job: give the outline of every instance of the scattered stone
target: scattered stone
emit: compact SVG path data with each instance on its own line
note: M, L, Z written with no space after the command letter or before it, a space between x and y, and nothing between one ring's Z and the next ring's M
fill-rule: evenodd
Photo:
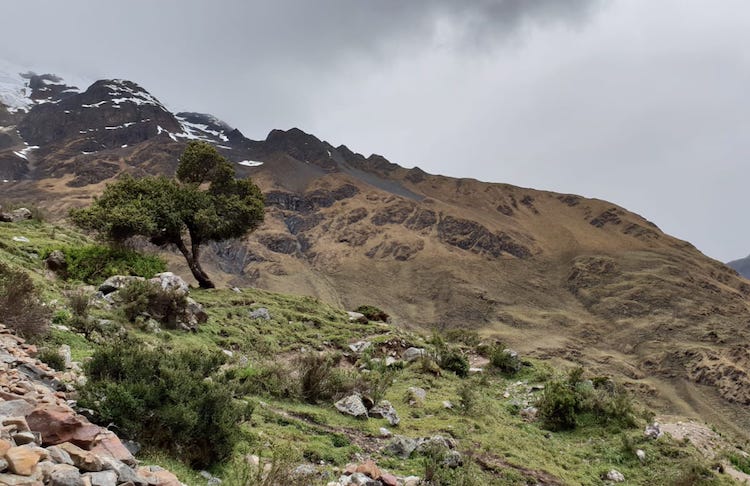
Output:
M105 295L107 295L120 289L135 281L145 281L144 277L134 276L130 276L116 275L106 279L103 283L99 286L98 291Z
M425 350L422 348L410 347L404 351L402 357L405 361L410 362L414 361L420 358L425 355Z
M383 473L380 478L380 482L385 486L398 486L398 478L395 476L389 473Z
M646 453L642 449L638 449L637 451L636 449L636 455L638 459L642 462L645 462L646 458Z
M18 242L27 243L31 241L27 238L22 236L16 236L12 237L12 239L13 241Z
M384 427L380 427L379 430L380 436L384 438L388 438L392 436L392 435L391 431Z
M82 476L83 478L87 478L90 482L92 486L117 486L117 473L113 471L109 470L108 471L104 471L87 473Z
M49 446L47 450L51 460L59 464L73 465L74 464L69 454L58 446Z
M388 445L385 450L391 454L403 459L408 459L417 447L417 441L406 436L396 435Z
M75 466L79 469L88 472L97 472L103 470L103 462L96 454L82 449L68 442L66 442L59 445L61 449L68 453Z
M267 308L263 307L254 310L249 313L249 318L252 319L259 319L270 320L271 318L270 314Z
M407 390L407 399L408 403L412 406L424 403L426 396L427 392L423 389L419 387L409 387Z
M449 401L446 400L442 402L442 404L443 408L447 409L451 409L455 406Z
M13 223L31 219L32 215L31 211L26 208L21 208L6 212L0 212L0 222L9 222Z
M292 475L298 477L307 477L315 475L317 471L312 465L307 464L303 464L298 466L293 470Z
M354 394L341 399L335 403L335 407L340 412L358 418L368 418L368 413L360 395Z
M78 486L83 484L81 478L79 471L76 467L66 464L56 464L50 474L50 486Z
M371 417L378 418L383 418L388 420L389 424L393 426L399 425L400 419L395 409L389 401L385 400L381 400L376 406L370 409L369 414Z
M520 415L523 420L527 422L533 422L536 420L538 413L538 408L531 406L523 408L520 412Z
M25 445L23 446L11 447L5 454L5 459L7 460L10 471L17 475L30 476L33 472L37 464L42 458L46 456L46 452L42 449L34 446Z
M349 347L354 353L359 354L360 354L372 346L372 343L368 341L359 341L349 345Z
M377 466L374 461L368 460L361 464L356 467L355 473L362 473L366 475L373 480L377 480L381 478L382 474L380 470Z
M656 422L651 423L653 424L647 425L644 431L644 436L650 439L657 439L662 436L663 432L661 431L660 424Z
M608 480L619 483L620 482L624 482L625 478L623 474L618 471L614 469L612 469L607 473L606 478Z
M72 364L72 352L70 346L66 344L64 344L59 347L58 351L60 355L63 359L65 364L66 369L71 368Z
M34 408L28 401L21 399L11 400L0 402L0 416L4 416L23 417L29 414Z
M360 321L361 319L365 318L364 314L357 312L350 311L348 312L347 312L349 319L350 322Z
M53 250L48 256L45 260L45 264L47 268L53 272L58 273L64 273L67 269L67 264L64 253L60 250Z
M447 467L454 469L463 466L463 458L460 452L455 450L449 450L445 455L443 460L443 464Z
M189 285L180 277L171 272L162 272L164 273L157 274L148 281L150 282L159 285L163 291L174 292L176 295L185 296L189 293Z

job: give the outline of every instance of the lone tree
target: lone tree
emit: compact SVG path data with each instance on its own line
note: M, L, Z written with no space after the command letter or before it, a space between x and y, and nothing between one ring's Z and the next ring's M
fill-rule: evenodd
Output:
M134 236L143 236L160 247L175 245L184 256L191 271L202 289L216 287L199 263L201 245L207 242L242 237L256 228L263 221L264 211L263 194L250 179L236 179L234 167L211 145L205 142L191 141L181 156L175 179L160 177L136 178L126 175L109 185L90 207L71 210L71 220L80 227L98 232L100 236L114 242L122 242Z

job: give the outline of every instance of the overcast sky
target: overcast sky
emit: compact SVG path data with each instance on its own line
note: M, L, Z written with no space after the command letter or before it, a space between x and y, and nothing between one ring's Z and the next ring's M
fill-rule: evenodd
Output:
M746 0L320 0L279 1L97 0L3 0L3 25L0 31L0 59L43 71L70 73L83 78L120 77L137 81L172 109L214 113L252 138L261 139L272 129L298 127L336 145L342 143L367 155L374 152L406 167L418 166L429 172L584 195L613 201L648 218L673 235L690 241L707 254L724 261L750 254L750 222L747 193L750 180L750 3Z

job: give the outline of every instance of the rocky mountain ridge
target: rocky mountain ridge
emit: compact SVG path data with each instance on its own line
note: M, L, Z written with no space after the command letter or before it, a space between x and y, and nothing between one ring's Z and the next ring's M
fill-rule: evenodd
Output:
M174 114L136 82L101 79L82 92L32 77L28 85L30 102L20 107L0 107L0 176L5 198L36 201L54 214L63 215L69 207L85 204L119 173L172 175L186 140L201 139L215 144L243 177L251 176L266 194L267 214L265 225L245 241L215 243L206 253L207 267L226 285L251 285L270 290L311 295L352 309L363 303L378 303L403 326L480 329L527 353L577 363L625 377L630 386L664 407L683 414L707 415L746 435L750 424L740 411L750 402L750 360L747 355L750 284L731 269L704 256L690 244L665 234L653 223L614 204L578 196L428 174L417 168L405 169L376 154L365 158L342 145L335 146L297 129L271 131L265 140L255 141L212 116L188 112ZM175 255L174 268L185 270Z

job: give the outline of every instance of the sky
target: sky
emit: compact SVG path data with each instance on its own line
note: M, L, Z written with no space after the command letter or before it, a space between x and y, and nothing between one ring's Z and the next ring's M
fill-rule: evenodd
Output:
M0 33L0 59L43 72L61 73L77 79L126 78L138 82L173 110L213 113L253 139L263 139L271 129L298 127L334 145L344 144L362 154L378 153L405 167L418 166L428 172L607 199L646 217L674 236L690 241L709 256L725 261L750 254L747 190L750 180L750 3L746 0L273 0L262 2L251 0L131 0L124 2L97 0L3 0L4 23Z

